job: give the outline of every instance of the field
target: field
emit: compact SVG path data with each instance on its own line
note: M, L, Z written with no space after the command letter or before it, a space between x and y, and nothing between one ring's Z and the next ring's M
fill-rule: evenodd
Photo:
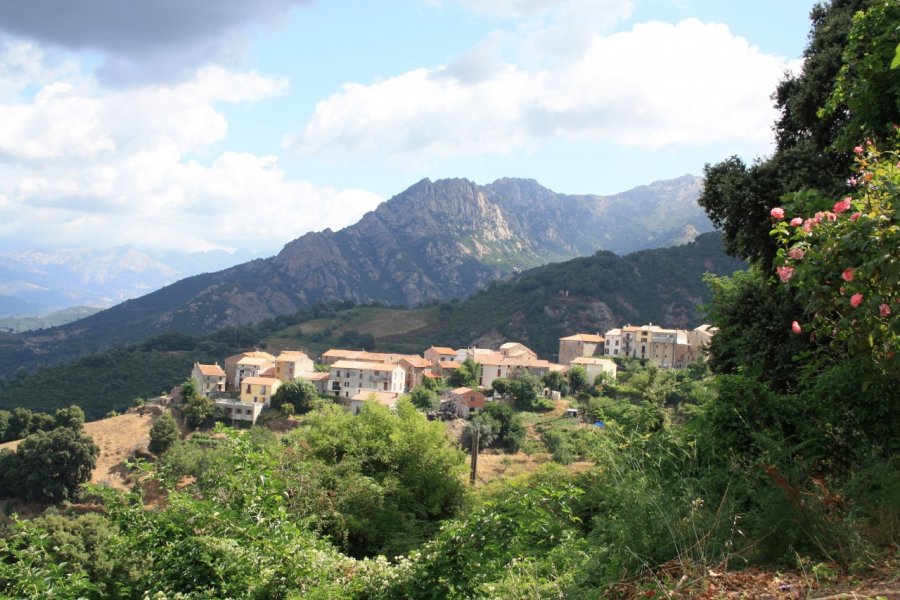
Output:
M146 445L149 441L150 428L158 417L149 413L143 416L137 412L85 423L85 433L91 437L101 450L91 479L91 483L104 483L119 489L127 489L124 462L131 450L139 445ZM19 445L19 440L0 445L0 448L14 449Z
M341 336L349 332L373 337L379 350L420 353L433 343L426 333L437 323L437 309L433 307L408 310L385 308L365 307L340 311L335 317L314 319L276 331L264 340L265 346L271 350L300 349L316 354L333 347L354 346L352 339L349 343L341 341Z

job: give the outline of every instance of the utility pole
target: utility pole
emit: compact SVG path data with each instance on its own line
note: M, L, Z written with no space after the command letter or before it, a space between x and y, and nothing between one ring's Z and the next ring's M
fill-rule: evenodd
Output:
M473 423L473 431L471 451L470 474L470 485L475 485L476 479L477 465L479 444L480 428L477 424Z

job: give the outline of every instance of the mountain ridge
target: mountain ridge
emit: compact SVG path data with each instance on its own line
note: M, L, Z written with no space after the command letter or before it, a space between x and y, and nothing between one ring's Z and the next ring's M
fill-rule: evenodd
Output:
M337 231L309 232L286 244L274 257L253 260L217 272L195 275L70 324L21 337L0 336L0 375L10 375L10 364L27 369L114 345L131 343L166 330L199 335L225 326L251 323L294 312L318 302L341 301L407 306L465 297L514 272L607 249L622 254L673 239L672 229L683 239L713 228L697 202L701 178L687 176L655 183L614 196L557 194L535 181L505 178L482 187L467 179L421 180L364 215L357 223Z

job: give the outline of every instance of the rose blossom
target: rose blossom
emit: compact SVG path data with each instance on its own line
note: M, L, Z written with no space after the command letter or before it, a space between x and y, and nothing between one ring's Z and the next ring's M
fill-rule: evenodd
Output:
M802 248L794 247L789 250L788 254L791 259L797 260L801 260L804 256L804 252Z
M792 323L791 328L794 334L801 334L802 332L802 328L798 321L794 320Z
M794 273L794 268L789 266L780 266L775 269L780 279L783 283L787 283L792 277Z
M843 271L841 276L844 281L848 282L852 282L854 279L854 268L848 268Z
M855 212L850 216L850 220L853 221L855 221L860 218L861 214L860 212Z
M860 154L864 151L863 150L862 146L855 146L853 150L855 154Z
M851 205L851 197L847 197L835 203L833 209L835 213L839 214L844 212L850 209Z
M784 209L780 207L776 207L771 209L770 214L771 217L777 220L780 220L784 218Z
M790 226L794 227L798 227L802 225L804 220L800 217L794 217L790 222Z
M850 302L852 307L858 307L862 304L863 300L863 294L859 293L855 293L851 298Z
M889 316L891 314L891 310L889 305L885 303L881 303L879 307L880 316L885 318Z

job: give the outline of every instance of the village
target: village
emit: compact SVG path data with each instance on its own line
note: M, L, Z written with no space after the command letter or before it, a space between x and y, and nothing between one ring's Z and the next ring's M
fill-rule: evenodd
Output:
M431 346L420 355L372 352L363 350L328 349L315 361L303 351L284 349L275 354L259 350L245 352L224 358L223 365L196 363L190 375L198 393L211 398L227 420L255 423L281 386L294 379L305 380L314 385L319 395L332 398L352 413L358 414L365 402L375 402L393 409L401 395L423 385L441 390L440 408L428 416L469 419L493 399L493 383L499 379L514 379L524 374L542 378L554 371L564 375L574 364L583 368L590 383L602 375L614 381L618 372L615 358L641 359L664 369L683 368L704 355L716 328L704 324L692 330L669 329L649 324L611 329L603 335L580 333L560 338L557 364L538 357L535 352L519 342L506 342L496 349L470 347L458 349ZM452 389L442 385L467 362L477 366L477 385ZM559 392L545 389L544 395L559 400ZM175 403L180 402L180 389L176 387L171 395Z

